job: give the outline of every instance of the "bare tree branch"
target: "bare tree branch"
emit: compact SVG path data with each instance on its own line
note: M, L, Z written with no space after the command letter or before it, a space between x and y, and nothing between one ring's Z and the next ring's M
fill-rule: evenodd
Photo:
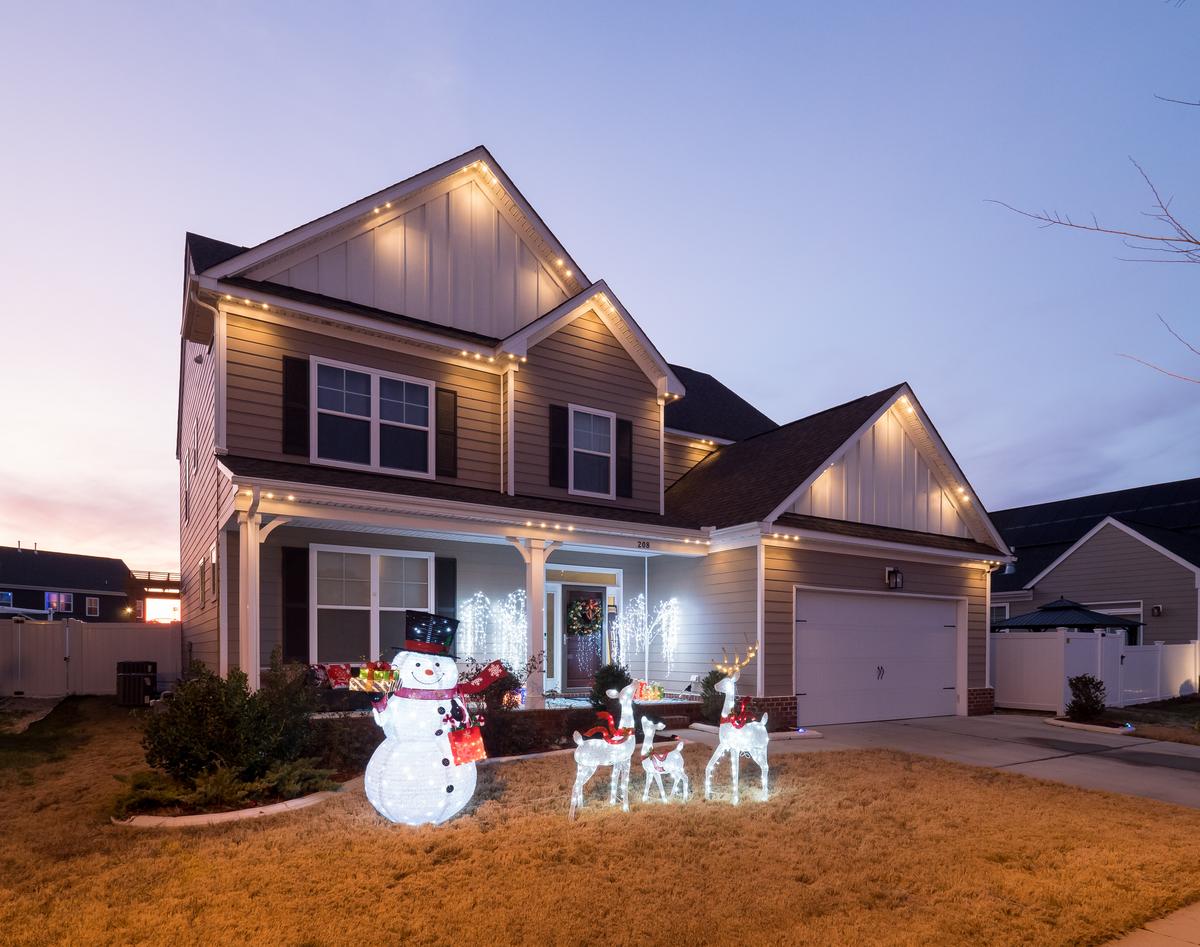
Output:
M1192 377L1178 374L1135 356L1124 353L1118 353L1118 356L1129 359L1163 374L1176 379L1197 384L1200 384L1200 378Z
M1195 107L1200 107L1200 101L1192 101L1176 99L1155 94L1155 97L1161 101L1169 103Z
M1175 338L1195 355L1200 356L1200 351L1193 345L1182 337L1160 314L1156 314L1158 319L1162 324Z

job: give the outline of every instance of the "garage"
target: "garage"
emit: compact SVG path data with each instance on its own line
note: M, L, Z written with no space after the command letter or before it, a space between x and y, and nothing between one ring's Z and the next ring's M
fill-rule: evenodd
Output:
M865 593L796 590L795 637L797 707L799 724L814 725L947 715L956 713L957 601L904 595L874 595Z

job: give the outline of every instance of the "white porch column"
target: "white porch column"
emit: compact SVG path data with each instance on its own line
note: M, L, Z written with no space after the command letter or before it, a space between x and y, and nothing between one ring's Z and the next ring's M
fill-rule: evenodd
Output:
M239 600L240 604L239 641L239 667L246 674L250 690L257 690L260 684L261 647L260 640L260 533L261 515L257 513L238 512L239 536Z
M507 537L520 553L526 565L526 597L528 628L528 653L532 656L541 654L543 666L545 658L545 578L546 560L559 542L551 540ZM544 671L531 674L526 683L526 707L538 709L545 707Z

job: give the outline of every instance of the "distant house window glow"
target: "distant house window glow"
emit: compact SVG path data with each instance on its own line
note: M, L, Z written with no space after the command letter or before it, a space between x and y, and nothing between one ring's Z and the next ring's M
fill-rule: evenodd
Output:
M11 591L0 592L0 607L12 607L13 599Z
M145 621L164 623L180 621L180 603L178 599L158 598L151 597L145 600L144 613ZM143 609L142 602L138 600L138 618L142 617Z
M45 592L45 609L49 611L65 613L73 613L73 593L63 592Z
M143 600L136 600L136 616L139 620L143 619L144 615L144 604Z
M85 611L86 617L99 617L99 597L88 596L85 600Z

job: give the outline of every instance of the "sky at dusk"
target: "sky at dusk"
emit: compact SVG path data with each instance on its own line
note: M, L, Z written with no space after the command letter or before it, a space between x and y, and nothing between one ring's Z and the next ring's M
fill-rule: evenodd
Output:
M1156 313L1200 341L1196 268L1119 261L1129 252L1107 237L1038 228L987 199L1137 226L1150 198L1128 158L1136 158L1194 227L1200 225L1196 170L1200 110L1158 101L1154 94L1200 100L1200 3L1036 1L986 5L953 3L623 4L20 4L7 7L0 45L6 145L0 153L0 327L6 356L0 378L0 543L120 556L133 568L178 568L175 426L184 231L252 245L482 143L488 147L592 280L605 278L669 360L712 373L781 422L908 380L989 509L1200 475L1200 390L1118 357L1122 351L1195 374L1198 362L1157 323Z

